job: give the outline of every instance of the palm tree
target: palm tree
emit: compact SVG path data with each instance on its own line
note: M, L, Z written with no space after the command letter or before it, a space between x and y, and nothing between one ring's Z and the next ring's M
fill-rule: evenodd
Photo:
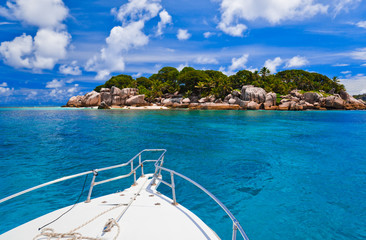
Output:
M267 67L263 67L260 71L261 76L265 78L266 77L269 75L270 75L270 71Z

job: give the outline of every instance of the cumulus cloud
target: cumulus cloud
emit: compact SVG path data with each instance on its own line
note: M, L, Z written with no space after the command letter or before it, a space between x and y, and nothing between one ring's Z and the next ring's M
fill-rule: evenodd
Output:
M249 54L245 54L243 55L239 58L232 58L232 63L229 67L229 71L232 71L240 69L245 69L246 67L246 63L248 62Z
M177 35L178 40L186 40L190 38L191 36L191 34L189 33L187 29L179 29Z
M9 85L5 82L4 82L0 84L0 87L7 87Z
M218 64L218 62L216 58L201 56L200 56L195 59L195 63L202 64Z
M366 93L366 76L362 74L358 74L354 76L347 76L347 78L340 79L340 83L344 84L348 92L352 95L361 94Z
M112 9L112 14L114 14L119 21L121 21L122 25L113 27L109 35L106 39L106 45L101 49L100 54L96 55L87 61L85 68L85 70L97 72L96 79L101 80L108 78L112 72L120 71L124 71L125 67L125 60L124 55L131 49L141 47L147 45L149 41L149 37L143 32L146 22L159 15L161 24L160 25L162 34L163 26L171 22L171 18L166 10L163 10L159 0L129 0L129 2L123 5L118 9Z
M160 3L160 0L130 0L125 4L120 7L118 11L115 9L111 10L115 15L118 20L125 24L129 22L138 21L138 20L147 21L157 16L162 7Z
M81 71L79 66L77 66L77 61L74 61L70 64L72 65L61 65L59 68L60 73L67 75L81 75L82 73L82 71Z
M208 38L216 34L212 32L206 32L202 34L204 35L203 36L206 38Z
M0 54L3 58L4 63L16 68L45 69L52 69L57 62L57 61L66 57L66 48L70 41L71 36L66 31L58 32L48 29L40 29L34 38L31 36L24 34L11 41L5 41L0 44Z
M52 81L48 82L47 81L46 88L51 89L51 90L48 94L55 100L61 100L66 99L72 96L77 92L79 91L79 84L74 84L70 86L71 85L66 85L64 81L62 80L53 79Z
M0 11L0 15L5 16L3 17L19 20L27 24L39 27L40 28L61 28L63 27L62 23L68 15L68 10L64 4L62 0L14 0L12 1L7 1L7 8L1 7Z
M15 38L11 41L5 41L0 44L0 53L5 63L16 68L43 69L52 69L59 60L66 57L66 50L71 38L70 34L64 30L65 27L62 23L68 15L68 10L65 6L62 0L16 0L7 2L7 8L3 7L0 8L0 15L13 20L17 20L27 24L39 27L34 39L32 36L24 34Z
M3 97L8 97L12 95L14 91L14 88L12 88L0 87L0 96Z
M278 67L283 64L283 60L279 57L274 58L276 59L269 59L265 61L264 67L268 68L269 69L271 73L276 73L277 71L277 67Z
M249 55L250 54L243 54L241 57L237 58L232 58L231 63L231 64L226 70L226 68L221 66L219 69L219 71L223 72L225 75L229 76L234 74L235 72L235 70L242 70L247 68L246 65L248 61ZM250 67L251 69L253 68L251 67Z
M361 28L365 28L366 30L366 21L361 21L357 23L356 22L356 26L360 27Z
M242 36L245 30L246 32L247 26L239 21L245 20L248 21L253 21L259 19L263 19L272 24L278 24L285 20L297 20L312 17L317 14L322 13L327 13L329 5L317 4L312 0L284 0L280 1L276 0L221 0L220 10L221 12L221 18L217 28L221 29L224 32L232 36Z
M156 35L159 36L163 34L163 30L167 24L171 24L172 22L172 18L166 10L165 9L159 13L160 21L158 23Z
M31 36L28 36L24 34L18 37L17 37L12 41L6 41L1 43L0 48L0 53L2 56L5 63L11 66L19 68L31 68L30 58L26 56L28 56L32 53L33 49L33 40Z
M96 79L105 79L109 77L111 72L116 71L123 71L125 68L125 64L124 60L123 53L130 49L146 45L150 39L141 31L144 27L144 21L140 20L140 21L130 23L124 27L120 26L117 26L112 29L109 36L106 40L107 46L101 49L101 52L99 56L96 56L88 61L85 69L89 71L97 71Z
M46 88L60 88L64 86L64 82L61 80L54 79L51 81L46 83Z
M301 67L306 65L310 63L309 62L305 57L298 56L296 56L287 61L287 63L285 67L288 68L297 67Z

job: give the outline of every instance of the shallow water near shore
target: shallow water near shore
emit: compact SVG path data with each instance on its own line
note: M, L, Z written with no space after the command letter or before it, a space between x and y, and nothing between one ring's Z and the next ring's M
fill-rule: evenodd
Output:
M52 108L0 108L0 167L1 171L0 198L4 197L33 186L64 176L125 162L144 148L164 148L168 150L165 160L165 166L192 178L217 196L237 218L251 240L276 239L366 239L366 111L314 111L292 112L264 111L195 111L181 110L157 111L72 109ZM80 193L85 177L38 190L0 205L1 220L0 233L48 212L74 203ZM177 201L198 215L223 239L231 239L232 225L229 219L221 209L204 194L188 183L177 179ZM93 197L114 192L129 186L133 182L130 178L95 187ZM121 172L116 171L101 174L100 179L115 176ZM161 192L170 196L169 188L161 188ZM85 190L82 200L86 198Z

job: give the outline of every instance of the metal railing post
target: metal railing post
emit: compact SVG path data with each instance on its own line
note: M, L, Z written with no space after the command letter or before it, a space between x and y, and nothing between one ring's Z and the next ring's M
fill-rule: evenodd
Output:
M91 200L90 201L92 192L93 189L96 177L98 174L99 173L95 170L93 170L93 177L91 182L89 191L87 199L85 202L85 203L89 203Z
M161 160L161 162L160 166L162 167L164 162L164 155ZM161 172L162 170L160 167L159 171L158 176L161 176Z
M232 240L236 240L237 233L237 229L238 229L237 225L233 222L233 229Z
M178 205L178 204L176 200L175 188L174 177L174 173L172 172L170 173L171 177L171 183L172 191L173 201L173 205Z
M145 177L144 176L143 164L141 162L141 153L139 156L139 164L141 167L141 177Z
M136 186L137 185L136 180L136 171L134 170L133 161L131 161L131 172L133 172L134 178L134 184L133 182L132 186Z

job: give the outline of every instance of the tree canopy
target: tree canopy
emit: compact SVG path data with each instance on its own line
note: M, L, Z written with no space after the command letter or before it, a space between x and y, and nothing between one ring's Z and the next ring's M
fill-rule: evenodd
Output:
M337 92L346 89L339 82L337 77L330 78L324 75L317 73L309 72L302 70L287 70L279 72L276 74L271 74L268 68L263 68L259 71L252 72L247 70L242 70L228 77L223 72L212 70L197 70L191 67L186 67L179 71L173 67L164 67L155 74L152 74L149 78L141 77L134 79L128 75L122 75L114 76L102 85L96 87L95 91L99 92L101 88L109 88L113 86L120 88L138 88L141 94L145 94L147 98L154 98L163 96L166 93L173 93L178 92L186 96L196 95L202 97L214 95L218 98L223 98L233 90L240 89L244 85L252 85L263 88L268 92L273 92L281 94L286 94L294 89L306 91L317 91L321 90L328 92L333 89Z

